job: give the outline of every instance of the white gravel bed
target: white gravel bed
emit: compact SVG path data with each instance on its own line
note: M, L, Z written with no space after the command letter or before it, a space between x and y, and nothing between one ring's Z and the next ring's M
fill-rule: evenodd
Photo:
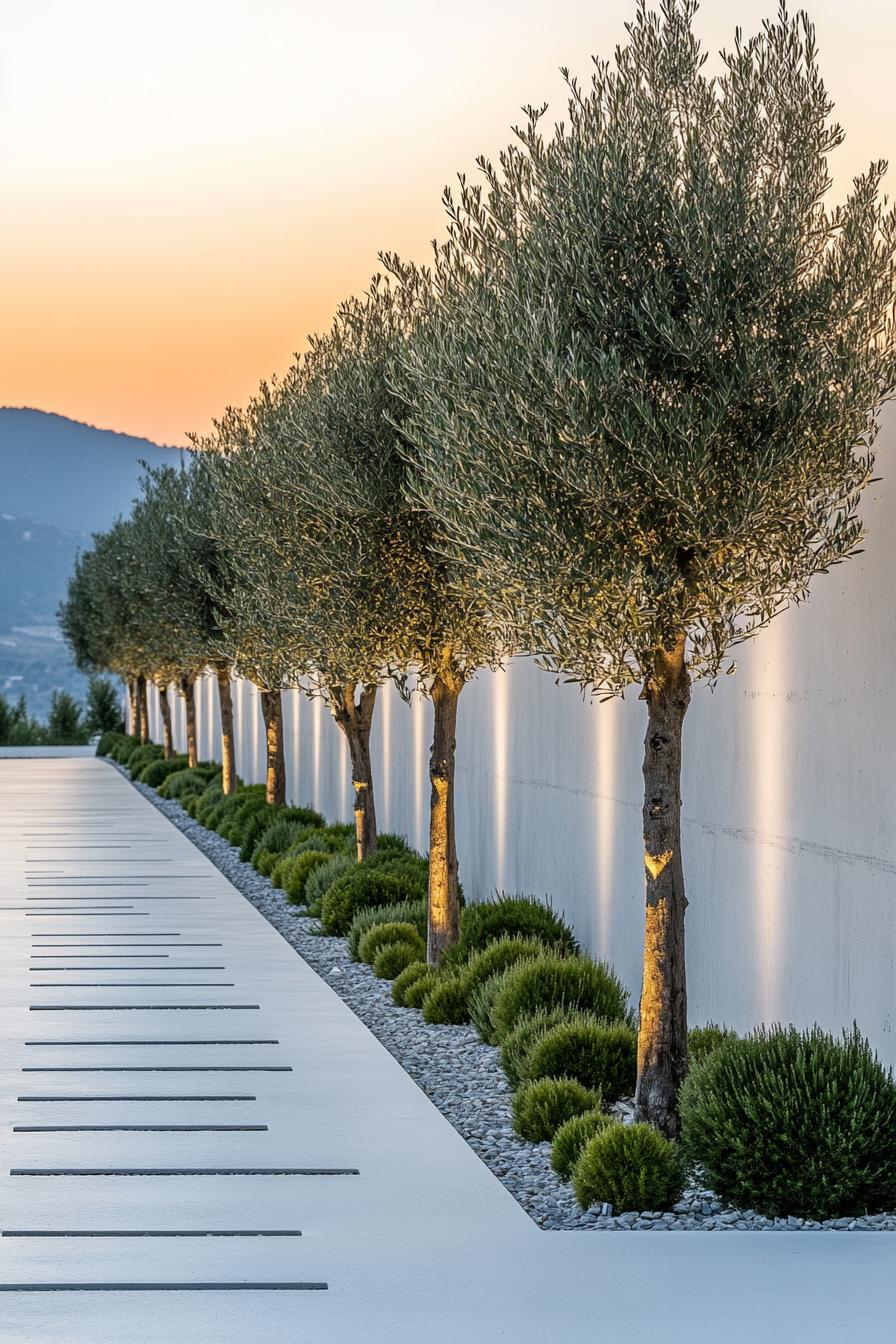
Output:
M896 1230L896 1213L814 1222L797 1218L768 1219L754 1211L725 1207L710 1190L690 1189L672 1213L624 1212L614 1216L579 1209L569 1184L561 1182L550 1166L550 1144L521 1141L512 1130L510 1111L511 1089L499 1066L497 1049L481 1042L472 1026L428 1025L419 1010L395 1007L391 998L391 982L377 979L368 965L351 961L345 939L314 934L318 921L301 914L271 882L239 859L239 850L191 818L177 801L163 799L150 787L134 781L134 786L186 835L328 983L383 1044L536 1223L545 1230L594 1229L668 1231L693 1230Z

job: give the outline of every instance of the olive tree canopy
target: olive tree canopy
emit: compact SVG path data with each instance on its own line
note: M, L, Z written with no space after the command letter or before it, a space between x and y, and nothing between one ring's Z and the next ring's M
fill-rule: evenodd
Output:
M884 163L873 164L839 205L830 205L828 156L843 139L817 66L814 33L806 17L781 13L753 39L737 38L714 79L692 28L694 0L665 0L658 14L641 5L613 62L598 61L588 87L570 79L568 120L549 133L537 108L495 166L483 159L484 186L462 180L457 198L446 194L450 231L420 289L426 316L403 351L394 379L409 408L404 430L416 449L415 490L477 574L499 622L546 666L606 696L638 682L649 713L644 762L644 852L647 916L639 1046L638 1112L674 1133L676 1089L686 1067L685 898L680 849L680 734L693 678L733 670L732 651L788 606L806 599L811 578L854 553L861 538L860 496L871 475L877 411L893 389L894 216L879 196Z

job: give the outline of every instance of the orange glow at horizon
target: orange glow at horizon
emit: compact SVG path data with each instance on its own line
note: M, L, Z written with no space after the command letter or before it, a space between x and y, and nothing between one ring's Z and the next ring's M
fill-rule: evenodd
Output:
M434 0L348 0L330 8L304 0L38 0L27 7L0 0L5 19L0 64L0 216L4 244L0 254L0 405L31 406L168 443L183 443L188 430L203 432L228 404L244 403L262 377L284 370L308 333L327 325L339 300L366 287L381 248L422 259L442 227L441 190L460 171L473 172L477 153L494 156L507 141L522 104L547 100L560 116L565 103L560 64L587 79L591 53L610 56L634 10L634 0L457 0L449 7ZM838 192L872 160L896 148L896 115L890 93L896 12L886 0L866 0L860 8L823 0L808 6L818 28L821 66L848 139L832 164ZM731 43L736 22L749 33L776 10L776 0L705 0L696 24L710 53Z

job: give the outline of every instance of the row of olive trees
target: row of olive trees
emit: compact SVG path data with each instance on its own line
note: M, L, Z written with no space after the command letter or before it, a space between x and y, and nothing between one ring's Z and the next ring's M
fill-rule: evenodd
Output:
M694 0L665 0L658 15L640 3L626 42L585 87L570 79L569 119L547 134L535 108L496 164L480 161L484 181L445 195L449 233L426 268L384 255L385 272L363 298L349 300L283 379L263 386L245 411L228 410L184 473L150 473L135 512L82 557L73 584L100 585L83 633L72 615L69 636L90 663L188 689L199 668L218 667L223 705L232 670L248 675L263 691L269 755L269 798L282 797L281 686L324 697L349 742L360 858L377 845L369 740L377 687L387 679L430 696L435 711L431 759L429 958L435 962L458 934L457 857L454 830L454 754L459 694L472 675L518 651L602 697L638 685L647 710L643 814L646 914L637 1103L639 1114L674 1133L676 1092L686 1068L685 887L680 838L682 729L693 680L733 670L731 651L808 591L810 578L857 551L859 497L871 476L878 409L896 385L893 318L896 224L880 195L883 163L856 180L844 205L828 207L828 156L843 137L817 69L812 25L785 13L724 55L722 75L710 79L693 27Z

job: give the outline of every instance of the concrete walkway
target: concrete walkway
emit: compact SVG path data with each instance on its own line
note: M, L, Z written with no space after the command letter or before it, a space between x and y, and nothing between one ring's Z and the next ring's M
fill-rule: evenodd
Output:
M83 758L0 761L0 957L2 1108L0 1119L0 1340L16 1344L265 1343L450 1344L562 1344L652 1331L671 1342L716 1333L728 1343L892 1339L896 1239L887 1234L541 1233L366 1028L199 852L106 763Z

